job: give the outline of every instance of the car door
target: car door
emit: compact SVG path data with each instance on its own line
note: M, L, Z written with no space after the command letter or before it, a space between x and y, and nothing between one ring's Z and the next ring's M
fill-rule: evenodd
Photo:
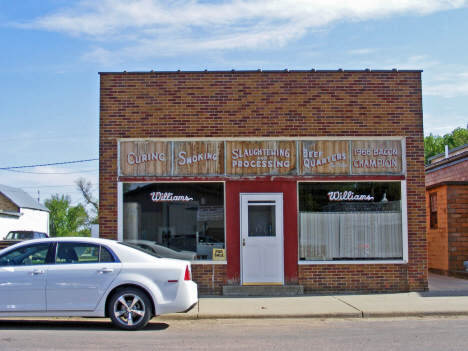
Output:
M38 243L34 244L24 245L8 251L0 256L0 312L33 311L46 311L46 298L45 294L48 266L48 261L51 256L52 243Z
M103 296L104 293L115 278L122 269L122 265L108 249L104 246L89 243L77 242L58 242L56 248L55 263L50 265L48 275L46 292L47 306L47 311L90 311L94 310Z

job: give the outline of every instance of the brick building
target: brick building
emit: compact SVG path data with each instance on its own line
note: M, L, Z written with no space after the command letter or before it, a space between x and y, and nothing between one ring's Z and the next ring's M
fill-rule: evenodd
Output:
M221 294L233 288L255 286L292 288L305 293L422 291L427 289L427 247L425 227L423 131L421 71L258 71L193 72L134 72L100 73L100 236L113 239L147 241L197 253L197 260L192 263L193 275L201 294Z
M468 260L468 144L462 146L449 151L445 154L436 155L429 160L430 164L426 168L426 185L428 260L429 270L435 273L463 277L468 277L463 266L463 262Z

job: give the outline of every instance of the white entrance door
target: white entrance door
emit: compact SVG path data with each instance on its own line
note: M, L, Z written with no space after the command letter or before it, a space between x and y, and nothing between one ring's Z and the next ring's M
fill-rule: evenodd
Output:
M242 285L283 285L283 198L282 194L241 194L241 245L242 267Z

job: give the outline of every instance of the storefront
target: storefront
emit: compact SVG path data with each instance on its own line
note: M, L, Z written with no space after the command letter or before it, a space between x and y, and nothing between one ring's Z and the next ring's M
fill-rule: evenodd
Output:
M273 285L302 285L305 293L421 291L427 289L426 246L424 228L424 171L420 71L394 71L201 72L101 73L100 218L100 236L129 242L164 256L192 260L194 280L199 284L200 293L220 294L224 286Z

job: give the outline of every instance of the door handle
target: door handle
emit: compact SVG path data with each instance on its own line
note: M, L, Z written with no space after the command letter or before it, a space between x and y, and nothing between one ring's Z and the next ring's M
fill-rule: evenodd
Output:
M243 238L243 246L245 246L245 238Z
M32 271L29 273L32 275L44 274L44 271L42 270L38 270L36 269Z
M113 269L104 268L100 270L99 269L99 273L108 273L113 272Z

